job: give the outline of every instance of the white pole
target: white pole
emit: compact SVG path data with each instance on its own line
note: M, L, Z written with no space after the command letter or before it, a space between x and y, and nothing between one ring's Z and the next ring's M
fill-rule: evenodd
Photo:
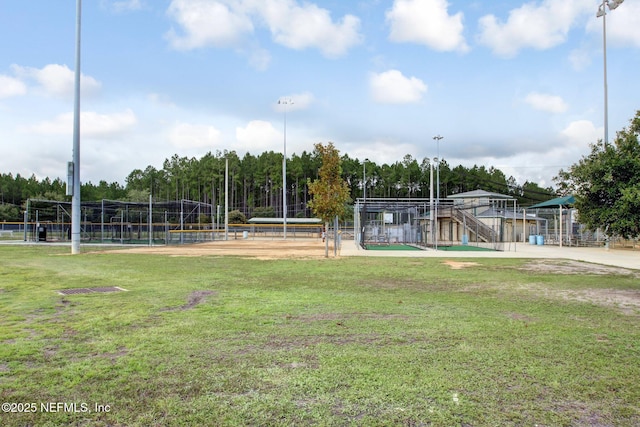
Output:
M435 214L434 207L434 194L433 177L434 179L433 172L433 164L434 163L430 162L430 221L431 225L430 229L431 237L432 242L435 242L435 235L434 228L435 224L434 219Z
M149 246L153 246L153 232L152 211L152 196L150 193L149 197L149 201L148 226L148 236Z
M213 208L216 201L216 191L214 187L213 180L211 180L211 241L216 240L216 219L217 219L214 212L213 214Z
M366 165L367 159L365 159L363 163L363 200L365 204L366 202Z
M104 199L102 199L101 204L101 243L104 243Z
M608 144L608 95L607 72L607 58L606 35L606 7L612 10L618 7L625 0L602 0L602 4L600 5L596 16L603 18L603 72L604 88L604 143L606 147Z
M439 229L439 220L438 216L439 212L440 190L439 166L441 161L439 153L439 141L445 137L438 135L432 138L437 141L437 162L436 166L437 170L437 186L436 209L436 232L435 249L437 250L438 239Z
M72 206L71 247L72 254L80 254L81 212L80 177L80 80L81 72L80 68L81 62L80 58L81 50L81 0L77 0L76 21L76 46L74 92L74 109L73 132L73 183Z
M516 204L516 199L514 199L513 208L513 236L514 248L514 252L516 251L517 239L516 235L517 229L516 225L517 221Z
M24 241L26 242L28 239L27 226L28 228L28 216L29 202L29 198L27 201L27 208L24 212Z
M226 158L225 161L225 241L229 240L228 239L228 228L229 222L228 224L229 210L229 199L228 195L229 177L228 168L229 170L228 163L228 158Z
M287 235L287 192L286 169L286 160L287 156L286 151L286 136L287 130L286 126L287 112L288 105L294 103L289 99L284 99L286 100L281 100L277 103L284 105L284 136L283 159L283 163L282 167L283 171L283 237L286 241Z
M603 0L602 6L603 30L603 62L604 72L603 76L604 82L604 140L605 146L608 145L608 96L607 73L607 61L606 38L606 19L605 0Z
M287 107L285 103L284 124L284 136L283 159L283 239L287 239L287 194L286 165L286 112Z
M527 238L528 240L529 236L527 236L527 211L526 209L522 209L522 243L527 243Z
M563 214L563 210L562 205L560 205L559 210L559 247L562 247L563 233L563 220L562 216Z

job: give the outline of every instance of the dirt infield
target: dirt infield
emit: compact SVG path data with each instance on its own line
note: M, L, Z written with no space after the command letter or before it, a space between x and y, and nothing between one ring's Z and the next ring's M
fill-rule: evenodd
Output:
M325 252L325 243L320 239L268 239L263 240L257 239L233 239L233 240L184 245L158 246L152 246L110 250L111 253L132 253L159 254L173 256L235 256L262 259L301 258L324 258ZM333 257L333 244L329 242L329 255Z

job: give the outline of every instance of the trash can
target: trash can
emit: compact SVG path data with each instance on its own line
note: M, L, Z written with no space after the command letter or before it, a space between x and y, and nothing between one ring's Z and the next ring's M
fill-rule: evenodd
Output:
M46 241L47 239L47 228L43 226L39 226L38 229L38 241Z
M536 245L536 237L538 236L534 235L530 235L529 238L529 244L532 245Z
M544 245L544 236L542 235L537 235L536 238L537 245Z
M248 231L243 231L243 239L248 239Z
M462 245L468 245L469 240L469 236L465 234L463 234L462 237Z

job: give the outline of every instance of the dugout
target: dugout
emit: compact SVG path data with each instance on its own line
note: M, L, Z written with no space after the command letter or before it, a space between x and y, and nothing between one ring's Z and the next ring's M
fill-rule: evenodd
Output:
M354 234L358 244L365 248L374 245L419 245L424 239L425 230L421 228L419 220L427 215L429 210L429 199L422 199L418 198L410 199L369 198L363 199L358 198L354 210Z

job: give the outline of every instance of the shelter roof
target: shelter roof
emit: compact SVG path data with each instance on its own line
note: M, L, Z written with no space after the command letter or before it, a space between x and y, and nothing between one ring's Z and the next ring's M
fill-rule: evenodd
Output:
M506 195L498 193L490 192L483 190L475 190L466 192L450 195L446 198L453 199L505 199L509 200L514 198L513 197Z
M575 198L572 194L567 196L559 197L543 202L534 205L529 207L528 209L549 208L558 207L563 206L564 207L575 204Z

